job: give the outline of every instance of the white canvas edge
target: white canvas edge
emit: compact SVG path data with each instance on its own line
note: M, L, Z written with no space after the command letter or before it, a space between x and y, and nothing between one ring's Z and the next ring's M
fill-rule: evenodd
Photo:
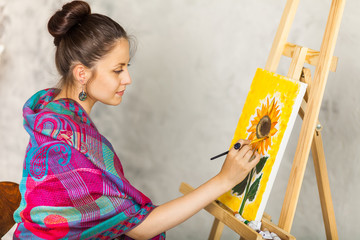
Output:
M271 190L277 174L278 169L284 153L287 144L291 133L299 110L308 84L297 81L300 85L300 89L295 102L293 106L293 109L291 114L285 131L276 157L265 189L261 202L256 215L255 221L261 221ZM295 80L287 79L286 80L294 81Z

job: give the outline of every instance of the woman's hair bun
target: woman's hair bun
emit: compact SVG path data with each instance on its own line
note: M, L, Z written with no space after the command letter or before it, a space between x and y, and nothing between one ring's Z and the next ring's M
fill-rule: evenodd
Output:
M58 46L62 37L74 26L81 22L86 17L91 14L91 10L89 4L83 1L73 1L64 5L61 10L58 10L50 19L48 23L48 30L50 34L54 37L54 45Z

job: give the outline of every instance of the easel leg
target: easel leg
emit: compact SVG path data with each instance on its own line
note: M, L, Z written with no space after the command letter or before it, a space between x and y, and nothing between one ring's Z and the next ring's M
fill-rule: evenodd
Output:
M223 232L224 227L224 223L222 223L219 219L215 218L213 223L211 231L209 236L209 240L220 240L222 232Z
M310 92L309 99L299 137L299 143L297 147L291 171L287 190L285 196L284 201L279 220L279 227L283 228L285 231L290 232L292 225L302 183L308 156L310 152L312 142L311 142L316 125L324 92L328 74L330 67L339 28L344 7L345 0L333 0L330 9L330 11L323 39L320 50L319 61L316 66L313 84Z
M332 200L331 195L330 187L327 170L321 134L319 131L315 131L312 144L312 148L311 148L316 175L318 188L322 211L325 228L326 232L326 236L328 240L333 239L338 239L336 223Z
M324 151L322 138L320 130L316 129L314 133L311 148L316 176L323 218L327 239L338 239L336 223L331 194L326 164ZM311 89L312 82L311 77L311 72L308 68L303 68L302 76L301 81L308 84L308 88L306 93L304 99L307 103L309 92ZM304 118L304 110L300 108L299 114L302 119Z

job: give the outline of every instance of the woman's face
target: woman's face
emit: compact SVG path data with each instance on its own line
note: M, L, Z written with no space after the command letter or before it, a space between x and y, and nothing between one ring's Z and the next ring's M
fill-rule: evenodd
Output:
M94 102L99 101L105 104L110 105L116 105L120 104L127 85L131 83L131 79L128 70L128 65L130 60L129 53L129 44L127 40L122 38L117 42L115 46L108 54L103 57L96 63L95 68L95 73L92 80L89 83L86 88L88 95Z

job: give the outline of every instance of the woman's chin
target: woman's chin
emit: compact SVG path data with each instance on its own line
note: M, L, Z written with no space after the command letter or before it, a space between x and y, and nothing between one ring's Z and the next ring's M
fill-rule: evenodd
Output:
M109 101L99 101L106 105L116 106L120 104L122 102L122 98L115 98Z

